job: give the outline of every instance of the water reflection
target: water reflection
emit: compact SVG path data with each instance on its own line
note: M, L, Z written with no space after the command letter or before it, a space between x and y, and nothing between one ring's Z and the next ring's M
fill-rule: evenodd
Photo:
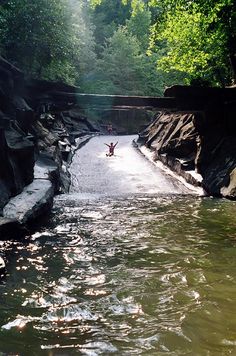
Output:
M147 355L228 355L236 353L236 317L233 313L236 301L236 274L235 225L234 212L236 204L228 201L178 196L135 196L123 198L112 198L78 201L73 195L57 197L50 226L34 234L28 243L5 241L0 247L13 251L9 260L6 279L0 287L1 316L0 351L5 355L13 354L26 355Z

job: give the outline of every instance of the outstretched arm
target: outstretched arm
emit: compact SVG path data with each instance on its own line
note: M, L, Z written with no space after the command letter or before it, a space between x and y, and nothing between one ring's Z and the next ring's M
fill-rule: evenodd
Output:
M110 147L110 145L105 143L103 144L106 145L109 147Z
M115 148L118 143L118 140L114 146Z

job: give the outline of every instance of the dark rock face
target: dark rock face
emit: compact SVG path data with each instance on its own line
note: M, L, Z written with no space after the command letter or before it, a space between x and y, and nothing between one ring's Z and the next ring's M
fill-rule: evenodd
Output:
M0 180L2 188L2 192L0 200L0 208L5 204L9 197L17 194L22 191L23 187L28 184L33 180L34 152L34 145L29 141L23 137L14 130L4 130L0 128L0 158L2 163L2 167L0 171Z
M167 89L165 95L169 97L175 97L177 105L177 109L171 113L163 112L158 113L153 123L140 133L140 141L150 148L155 151L156 158L161 160L172 169L192 183L199 184L193 178L195 174L191 174L194 171L202 176L202 186L209 195L226 197L232 199L236 199L236 123L234 119L236 114L236 89L204 88L199 88L175 86Z
M33 143L29 141L26 137L21 135L21 134L14 130L6 130L5 135L8 151L8 155L10 166L11 164L13 178L15 183L12 193L14 195L22 191L23 187L28 184L32 182L33 178L33 169L35 161L34 158L34 147Z
M0 57L0 143L0 157L2 165L0 172L0 210L4 206L11 196L13 196L21 192L26 184L29 184L33 179L34 156L35 152L34 144L27 139L27 133L23 129L24 127L29 126L29 121L33 111L19 95L21 88L21 84L23 80L23 73Z
M160 154L167 154L171 156L175 156L179 158L187 158L195 154L197 148L196 145L196 136L197 134L193 122L194 118L193 114L170 114L160 113L150 128L149 135L146 142L147 146L156 150Z
M198 159L199 172L201 172L203 179L203 186L206 191L211 195L216 196L223 196L228 197L233 199L236 198L235 193L225 194L225 190L224 188L228 186L230 182L230 176L232 172L236 166L236 158L235 154L236 150L236 136L218 136L218 140L208 137L208 141L203 138L201 142L202 150L200 147Z
M13 238L17 238L21 237L25 234L26 230L25 229L20 223L20 222L15 219L11 219L3 217L0 217L0 237L1 239L5 237L6 239Z
M35 163L37 160L37 174L42 174L42 170L47 167L48 175L46 179L51 182L54 193L68 189L69 185L69 177L66 167L75 146L75 138L84 135L97 131L79 112L72 108L71 97L75 95L77 88L61 83L55 83L30 79L25 79L24 73L0 57L0 159L1 163L0 178L0 218L3 213L3 208L11 198L22 193L25 187L32 183L34 179L44 180L45 177L37 178L34 174ZM41 208L37 210L43 211L44 203Z
M197 139L198 135L194 123L196 116L194 113L167 113L163 112L157 114L156 118L151 125L146 128L139 136L139 141L145 143L147 147L154 151L155 151L155 159L160 160L166 165L193 184L198 184L194 177L188 174L188 170L194 170L195 160L197 149Z
M9 186L11 182L10 180L11 174L11 170L10 163L8 160L7 143L6 145L5 133L3 129L0 129L0 148L1 146L0 153L0 161L2 162L1 167L2 165L0 172L0 209L6 204L9 198L10 194L10 188Z

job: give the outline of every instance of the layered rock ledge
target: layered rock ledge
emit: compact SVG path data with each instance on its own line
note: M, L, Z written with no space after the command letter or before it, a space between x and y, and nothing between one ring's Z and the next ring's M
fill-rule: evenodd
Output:
M175 172L183 177L191 184L202 186L206 194L217 197L225 197L231 199L236 199L236 88L229 88L225 89L215 88L200 88L177 86L166 89L165 96L175 98L176 106L172 111L161 111L157 112L152 123L139 134L139 144L144 145L152 151L154 156L154 160L159 160Z
M72 155L78 144L76 138L82 142L89 136L98 131L79 110L76 105L72 105L66 94L76 92L77 88L59 83L34 80L26 77L23 72L0 57L0 158L1 162L0 179L0 239L24 234L24 229L27 224L50 209L52 204L53 196L58 193L67 191L70 184L70 178L68 170ZM59 101L53 96L54 91L64 93L64 99Z

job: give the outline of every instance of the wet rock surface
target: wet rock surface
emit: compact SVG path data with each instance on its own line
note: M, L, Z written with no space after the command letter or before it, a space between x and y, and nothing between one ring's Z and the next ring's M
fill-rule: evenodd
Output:
M49 210L52 206L53 201L54 191L52 183L48 180L40 179L36 179L29 185L25 187L22 193L17 195L8 202L3 209L3 217L11 219L15 219L21 223L25 223L31 220L36 218L43 213Z

